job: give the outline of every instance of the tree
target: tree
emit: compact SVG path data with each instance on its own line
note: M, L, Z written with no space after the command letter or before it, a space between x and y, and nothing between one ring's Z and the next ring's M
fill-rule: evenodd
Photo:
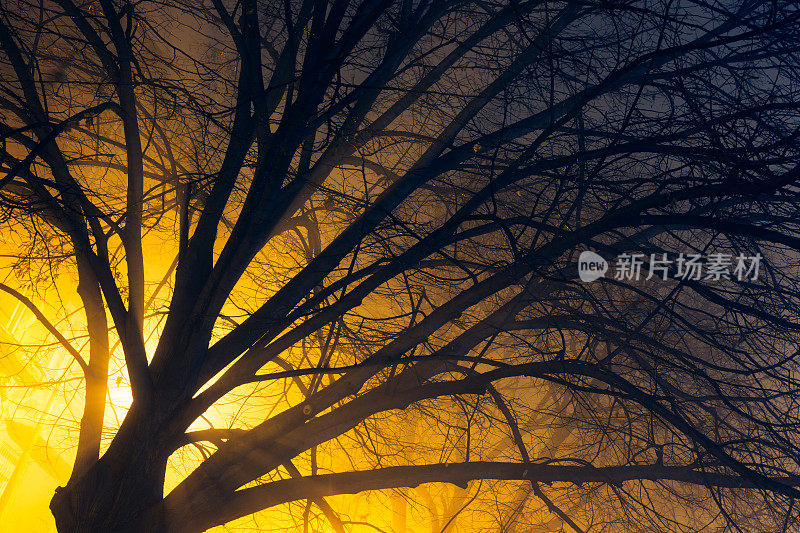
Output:
M339 532L351 527L327 497L442 483L464 487L438 523L446 530L467 507L503 531L515 523L586 530L783 529L795 527L798 490L797 364L798 138L798 8L793 2L635 0L474 2L427 0L298 1L16 0L0 7L3 223L22 242L16 280L62 254L62 269L76 276L88 343L77 348L30 299L29 306L71 357L86 386L72 475L50 503L59 531L199 531L281 505L308 528L313 507ZM109 372L120 348L133 401L119 426L108 420ZM587 249L622 260L600 281L579 281L577 255ZM153 268L145 251L155 243L174 260L168 269ZM181 479L169 483L175 459L180 458ZM24 302L24 292L4 283L2 289Z

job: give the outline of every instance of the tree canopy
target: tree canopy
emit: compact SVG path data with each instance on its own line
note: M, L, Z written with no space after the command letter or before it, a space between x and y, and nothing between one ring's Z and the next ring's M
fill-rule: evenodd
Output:
M23 356L46 370L35 387L50 389L64 408L48 433L71 459L71 473L50 504L59 531L194 532L226 524L232 530L406 531L416 512L435 531L787 531L797 527L800 490L798 326L800 13L796 2L740 0L514 0L510 2L446 0L174 0L5 0L0 8L0 210L4 238L2 291L37 322ZM578 259L587 250L608 261L606 276L584 282Z

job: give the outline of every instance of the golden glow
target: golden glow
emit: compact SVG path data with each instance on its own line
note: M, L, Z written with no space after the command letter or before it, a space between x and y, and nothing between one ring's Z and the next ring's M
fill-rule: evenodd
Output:
M15 531L55 532L55 526L48 505L55 488L67 482L74 456L83 404L83 384L79 368L30 312L5 293L0 293L0 310L12 310L0 316L4 342L0 344L2 379L2 414L13 421L2 426L2 490L9 488L8 479L17 470L13 487L8 491L0 523L0 532ZM411 489L343 495L326 499L351 532L441 531L453 515L485 486L471 482L467 488L445 485L424 485ZM279 381L239 388L224 398L193 424L191 430L233 427L246 428L304 399L298 388ZM85 345L85 328L74 284L74 273L70 265L62 265L50 282L40 284L26 296L83 352L88 352ZM384 414L375 424L393 429L386 434L402 433L402 439L414 446L424 444L420 449L407 451L396 464L436 461L419 450L427 446L438 453L444 444L436 428L425 429L423 417L409 413ZM131 404L131 391L122 352L111 330L112 355L109 372L103 447L107 446ZM214 531L258 530L271 531L304 531L297 521L306 511L307 502L303 500L238 520ZM371 468L368 454L348 437L321 445L315 450L318 473ZM170 459L164 492L173 489L215 447L203 442L204 453L195 445L182 447ZM161 279L168 270L176 251L165 245L165 237L153 232L145 239L148 279ZM241 306L264 300L267 288L252 280L244 280L233 293L243 295L242 301L230 302L223 312L232 317L242 313ZM155 350L162 322L157 303L149 310L145 325L146 343L149 357ZM323 512L315 504L308 507L309 531L334 532ZM303 357L301 349L295 347L283 356L296 365ZM309 453L298 458L295 466L308 475ZM2 246L12 256L17 245L10 238ZM2 266L5 273L10 271L14 261L7 258ZM169 293L156 295L159 302L167 302ZM279 371L280 367L271 364L264 371ZM289 260L289 254L276 254L282 260ZM26 449L25 432L32 437ZM448 530L460 521L455 517Z

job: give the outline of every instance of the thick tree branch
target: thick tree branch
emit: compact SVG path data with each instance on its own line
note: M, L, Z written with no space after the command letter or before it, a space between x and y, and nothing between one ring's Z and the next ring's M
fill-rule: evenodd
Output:
M416 487L425 483L450 483L464 487L469 481L480 479L511 481L516 480L548 484L557 483L601 483L617 485L633 481L666 482L670 481L722 488L757 488L754 484L734 474L721 474L707 473L695 467L655 465L604 467L483 462L467 462L381 468L366 471L316 475L278 481L237 491L228 502L212 511L185 517L177 513L169 518L174 527L181 524L186 532L199 531L279 504L310 497L318 498L342 494L355 494L364 491L403 487ZM773 481L789 486L800 486L800 476L778 478Z

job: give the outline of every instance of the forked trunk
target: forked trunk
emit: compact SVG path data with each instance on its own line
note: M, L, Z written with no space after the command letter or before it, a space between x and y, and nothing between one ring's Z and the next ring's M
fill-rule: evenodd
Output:
M67 486L58 488L51 501L50 508L55 518L57 530L61 533L113 532L117 533L152 532L166 531L162 520L155 519L151 512L162 499L166 464L169 454L165 446L156 444L155 440L142 437L150 433L135 430L141 430L141 424L135 424L128 417L113 442L102 458L89 468L85 474L77 479L71 479Z

